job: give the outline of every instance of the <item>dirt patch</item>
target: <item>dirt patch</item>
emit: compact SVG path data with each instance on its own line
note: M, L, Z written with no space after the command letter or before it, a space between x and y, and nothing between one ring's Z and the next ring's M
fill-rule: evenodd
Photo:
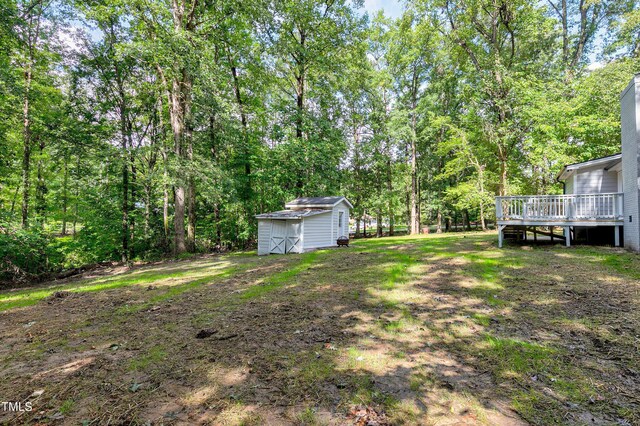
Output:
M32 306L1 312L0 394L10 400L33 401L34 411L18 417L23 423L164 424L511 424L561 419L578 424L591 415L596 422L637 421L638 372L637 367L637 294L628 297L635 284L618 273L580 267L580 256L568 262L575 268L563 269L567 262L554 249L525 251L533 258L528 266L521 250L492 253L485 237L470 237L463 240L410 239L362 241L351 248L317 253L311 263L306 256L238 257L229 262L240 272L176 291L162 282L93 292L53 295ZM594 386L584 399L577 398L590 379ZM11 422L17 414L0 412L0 421Z

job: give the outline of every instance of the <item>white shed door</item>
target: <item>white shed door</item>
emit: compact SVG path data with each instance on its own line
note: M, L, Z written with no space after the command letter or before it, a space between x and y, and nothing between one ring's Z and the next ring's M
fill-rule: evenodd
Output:
M301 221L295 221L288 221L287 226L287 232L285 250L286 248L286 253L295 252L301 252Z
M286 220L272 220L271 233L270 237L269 250L270 253L281 254L285 254L286 244L285 242L287 234L287 225Z

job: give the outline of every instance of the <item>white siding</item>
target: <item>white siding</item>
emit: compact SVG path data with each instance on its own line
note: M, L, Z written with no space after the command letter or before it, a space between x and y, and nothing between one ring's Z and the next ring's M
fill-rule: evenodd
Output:
M343 201L334 207L332 215L333 217L333 240L337 240L338 237L343 236L348 236L349 234L348 230L349 212L349 208L347 204ZM339 230L339 212L343 212L342 228Z
M574 177L572 174L565 182L565 194L574 194Z
M269 254L269 243L271 231L271 220L258 220L258 255L264 255Z
M624 197L624 241L625 247L640 251L640 228L639 183L640 172L638 163L640 159L638 150L640 143L640 110L638 106L640 99L640 92L638 88L638 77L635 77L621 96L621 120L622 154L623 187Z
M566 192L568 193L582 194L603 193L612 193L618 191L617 172L609 171L605 170L602 166L593 166L595 167L582 169L576 171L576 187L571 190L575 192ZM568 181L572 181L571 177Z
M326 247L334 245L336 244L331 237L331 225L332 213L326 213L305 218L303 226L303 234L304 250L315 248Z

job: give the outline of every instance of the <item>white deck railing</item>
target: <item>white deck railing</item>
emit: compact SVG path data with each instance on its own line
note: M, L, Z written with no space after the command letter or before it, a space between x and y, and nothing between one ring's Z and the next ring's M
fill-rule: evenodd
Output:
M511 196L502 196L496 197L496 217L498 221L512 220L523 221L530 220L535 221L540 220L565 222L563 221L588 220L623 220L623 193L604 193L602 194L539 195Z

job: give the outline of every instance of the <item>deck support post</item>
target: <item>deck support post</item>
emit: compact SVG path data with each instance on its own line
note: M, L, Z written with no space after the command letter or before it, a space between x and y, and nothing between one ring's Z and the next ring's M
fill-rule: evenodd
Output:
M564 227L565 245L568 247L570 247L571 235L571 228L567 226L568 227Z
M614 245L615 247L619 247L620 245L620 231L621 227L619 226L615 226L614 229Z
M498 228L498 247L501 248L503 247L503 231L506 226L507 225L499 225Z
M534 242L537 242L537 228L535 227L533 227Z

